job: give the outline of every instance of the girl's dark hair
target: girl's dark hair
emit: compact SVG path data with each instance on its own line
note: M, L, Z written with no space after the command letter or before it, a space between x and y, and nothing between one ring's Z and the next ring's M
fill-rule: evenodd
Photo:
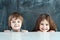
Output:
M36 22L35 27L33 30L34 31L40 31L40 29L39 28L41 27L39 27L41 22L42 20L46 19L49 23L50 28L49 31L52 30L56 31L56 26L52 19L49 15L44 13L45 14L41 14L38 18Z

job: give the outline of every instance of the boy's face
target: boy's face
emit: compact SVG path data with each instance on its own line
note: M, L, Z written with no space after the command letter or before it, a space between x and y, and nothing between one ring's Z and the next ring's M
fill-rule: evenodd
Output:
M11 21L11 26L13 30L20 30L20 29L22 25L22 22L19 18L15 19L17 18L13 18Z
M49 24L49 22L45 19L41 21L40 26L40 31L45 32L46 32L50 29Z

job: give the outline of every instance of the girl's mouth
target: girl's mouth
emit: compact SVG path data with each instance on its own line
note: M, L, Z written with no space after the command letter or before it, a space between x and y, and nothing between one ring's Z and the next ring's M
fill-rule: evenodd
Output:
M46 29L42 28L42 30L47 30L47 27Z

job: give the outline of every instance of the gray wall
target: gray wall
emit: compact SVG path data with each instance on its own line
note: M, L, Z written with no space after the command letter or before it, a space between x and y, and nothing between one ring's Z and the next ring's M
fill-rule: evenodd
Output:
M8 17L11 13L16 11L21 13L23 15L24 19L24 24L23 22L24 26L22 28L22 29L26 29L30 31L33 29L37 18L38 18L39 14L44 13L49 13L49 15L51 15L57 26L57 30L60 31L60 0L0 0L0 31L4 31L2 30L6 29L4 30L8 29L8 25L7 20L8 22Z

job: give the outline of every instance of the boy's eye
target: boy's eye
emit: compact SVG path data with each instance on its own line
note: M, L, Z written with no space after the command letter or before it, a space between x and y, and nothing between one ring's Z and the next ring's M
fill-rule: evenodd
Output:
M12 23L15 23L15 21L12 21Z
M17 22L20 23L20 21Z

